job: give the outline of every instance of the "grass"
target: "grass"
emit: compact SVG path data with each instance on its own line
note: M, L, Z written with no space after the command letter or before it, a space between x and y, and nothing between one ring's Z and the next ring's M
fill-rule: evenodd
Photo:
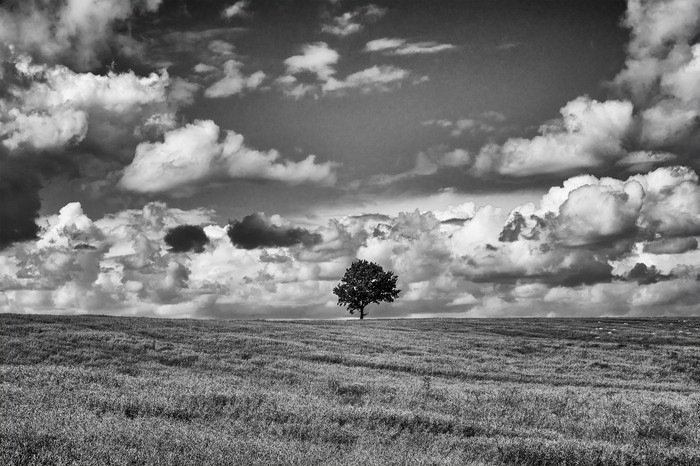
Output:
M0 315L0 465L254 464L387 464L700 465L700 319L564 319L324 321L294 322L158 320L141 318Z

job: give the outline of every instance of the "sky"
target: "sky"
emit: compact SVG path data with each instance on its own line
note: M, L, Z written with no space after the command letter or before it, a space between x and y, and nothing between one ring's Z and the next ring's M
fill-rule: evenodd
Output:
M331 291L356 258L375 262L398 275L400 298L368 309L370 317L492 317L699 316L700 305L700 0L468 0L223 0L13 0L0 2L0 312L115 315L185 318L345 318L348 314Z

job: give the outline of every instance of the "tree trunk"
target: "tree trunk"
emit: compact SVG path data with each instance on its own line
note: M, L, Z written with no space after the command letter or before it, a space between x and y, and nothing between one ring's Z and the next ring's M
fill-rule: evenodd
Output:
M365 314L364 309L360 309L360 320L363 320Z

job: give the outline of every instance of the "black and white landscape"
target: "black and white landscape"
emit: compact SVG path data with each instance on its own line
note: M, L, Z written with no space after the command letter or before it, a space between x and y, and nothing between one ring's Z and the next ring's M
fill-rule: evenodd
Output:
M0 0L0 465L425 465L699 465L700 453L700 0Z

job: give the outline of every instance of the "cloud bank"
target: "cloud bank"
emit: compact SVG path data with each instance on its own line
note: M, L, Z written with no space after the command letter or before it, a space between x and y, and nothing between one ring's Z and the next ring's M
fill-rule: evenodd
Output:
M42 218L38 241L12 245L2 264L3 309L15 312L42 310L69 313L94 311L180 317L313 317L337 315L331 291L355 257L373 261L397 273L403 294L391 307L377 307L376 316L441 313L457 316L515 315L542 316L590 316L693 315L700 297L700 252L696 243L700 235L700 184L697 174L685 167L667 167L621 180L578 175L551 189L535 204L523 204L509 212L490 206L457 206L445 211L418 211L391 216L342 217L314 229L300 227L276 215L252 214L225 226L216 226L211 212L174 210L161 203L149 204L141 210L129 210L94 221L85 216L79 204L69 204L56 216ZM453 222L454 212L461 212L460 222Z

